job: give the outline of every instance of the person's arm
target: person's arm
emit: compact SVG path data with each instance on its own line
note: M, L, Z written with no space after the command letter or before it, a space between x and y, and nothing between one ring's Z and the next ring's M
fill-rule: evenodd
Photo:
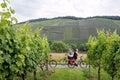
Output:
M77 53L76 51L77 55L78 57L79 55L78 51Z

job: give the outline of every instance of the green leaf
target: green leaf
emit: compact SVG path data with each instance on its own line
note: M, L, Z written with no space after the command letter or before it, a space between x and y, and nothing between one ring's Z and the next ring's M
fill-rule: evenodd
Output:
M5 15L5 18L10 18L11 15L10 12L6 12L2 13Z
M16 71L16 67L13 63L10 67L11 71L14 72Z
M1 3L1 7L3 8L6 8L7 6L7 4L5 3Z
M16 61L16 65L19 67L23 65L22 64L21 61Z
M10 7L10 11L13 15L15 12L15 10Z
M10 64L11 62L11 56L8 54L4 54L3 57L4 60Z
M0 65L3 61L3 59L0 55Z
M18 22L18 20L14 17L11 18L12 22L14 21L15 24L19 23Z

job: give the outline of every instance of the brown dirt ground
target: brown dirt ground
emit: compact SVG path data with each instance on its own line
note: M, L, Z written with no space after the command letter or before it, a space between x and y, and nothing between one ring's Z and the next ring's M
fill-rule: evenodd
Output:
M50 53L51 54L53 59L60 59L65 57L66 56L64 55L68 53ZM82 58L86 58L87 54L84 53L86 52L81 52L83 53L79 53L79 57L82 56L84 57Z

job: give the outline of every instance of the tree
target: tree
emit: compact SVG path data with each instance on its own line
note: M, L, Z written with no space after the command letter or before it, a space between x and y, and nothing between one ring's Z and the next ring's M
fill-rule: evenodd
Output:
M120 55L120 38L118 34L117 34L115 30L112 35L110 32L109 32L107 36L107 40L106 38L107 42L105 52L103 56L104 60L103 58L103 67L106 72L112 77L112 80L114 80L114 78L118 73L119 75L119 67L120 63L119 65Z
M88 50L87 54L88 58L90 61L91 65L95 66L93 67L98 67L98 80L100 80L100 73L102 61L102 56L104 52L104 50L106 46L106 35L104 31L105 30L100 30L102 31L97 31L98 35L97 39L96 37L90 37L87 44L88 46Z
M119 74L120 74L119 72L120 68L119 70L120 63L119 65L120 55L120 38L116 31L115 30L112 34L110 31L106 31L106 34L104 31L100 31L99 33L98 31L98 38L92 37L89 38L88 43L88 58L91 62L91 64L97 67L98 67L98 80L101 80L99 79L100 75L100 71L101 65L105 71L111 76L112 80L114 80L115 76L120 76Z

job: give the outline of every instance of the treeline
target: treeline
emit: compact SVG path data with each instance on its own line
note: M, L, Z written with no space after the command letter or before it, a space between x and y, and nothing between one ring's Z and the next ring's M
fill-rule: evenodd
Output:
M31 22L37 22L49 20L58 19L65 19L78 20L88 19L95 18L101 18L115 20L120 20L120 16L96 16L84 18L80 17L70 16L64 16L62 17L49 18L44 18L32 19L28 21ZM27 21L23 22L18 23L21 24L22 24L26 22Z
M55 52L60 53L64 53L68 52L68 49L71 48L73 50L77 48L80 52L86 52L87 51L87 47L86 43L81 43L79 42L73 43L61 41L49 41L51 52L55 53L53 52L57 53Z
M96 18L101 18L114 20L120 20L120 16L96 16L92 17L89 17L84 19Z
M65 16L63 17L56 17L51 19L68 19L77 20L81 20L86 18L77 17L73 16Z
M39 22L37 21L41 22L40 21L50 20L47 18L41 18L37 19L32 19L28 21L31 22ZM23 22L21 22L18 24L23 24L27 21Z
M77 20L81 20L85 18L81 18L73 16L63 16L65 17L61 17L49 18L44 18L32 19L28 21L31 22L37 22L49 20L58 19L68 19ZM27 21L23 22L18 23L21 24L22 24L26 22Z

